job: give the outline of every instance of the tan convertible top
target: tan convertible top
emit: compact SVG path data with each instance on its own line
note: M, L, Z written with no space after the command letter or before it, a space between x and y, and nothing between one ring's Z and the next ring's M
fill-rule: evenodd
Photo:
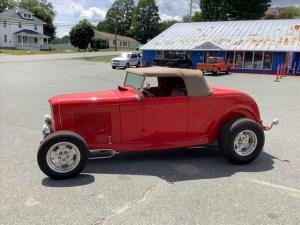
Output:
M187 90L188 96L194 97L201 96L207 96L211 94L211 91L204 77L202 72L200 70L184 69L173 68L161 67L147 67L143 68L131 68L127 69L127 72L149 77L173 77L175 76L182 77L185 83Z

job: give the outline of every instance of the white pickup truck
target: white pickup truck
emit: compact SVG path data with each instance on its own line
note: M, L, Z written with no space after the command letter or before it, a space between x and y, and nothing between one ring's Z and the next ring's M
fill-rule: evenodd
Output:
M139 53L131 52L125 52L127 53L122 53L121 55L117 57L112 59L111 64L113 69L115 69L118 67L125 68L123 69L128 68L132 66L139 67L141 64L141 57Z

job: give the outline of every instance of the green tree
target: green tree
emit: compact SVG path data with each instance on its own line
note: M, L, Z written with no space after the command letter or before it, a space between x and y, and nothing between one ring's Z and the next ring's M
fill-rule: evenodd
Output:
M71 29L70 34L70 40L72 45L79 48L80 49L86 49L94 36L94 31L93 27L90 22L89 22L85 19L83 20L82 20Z
M208 21L214 21L227 20L228 16L229 6L228 2L231 0L213 0L215 1L209 0L201 0L200 2L200 6L202 13L203 20Z
M198 22L203 21L203 19L201 11L196 11L192 17L191 20L193 22Z
M115 33L115 25L117 34L127 36L129 30L131 26L134 7L135 7L134 2L134 0L116 0L108 11L107 11L105 20L100 22L97 27L99 31L103 31L113 33Z
M176 20L168 20L166 21L161 21L159 24L159 33L160 33L167 29L176 23L180 22Z
M278 16L278 19L292 19L298 16L300 16L300 9L295 7L288 7L282 14Z
M134 10L132 26L132 33L137 40L143 43L145 43L150 39L151 39L156 36L159 32L159 23L160 19L159 14L159 10L156 4L155 0L139 0L137 5Z
M245 0L244 3L240 0L228 0L228 3L229 7L227 13L229 19L234 20L246 20L261 19L264 15L270 5L271 1L272 0Z
M112 33L113 32L111 28L107 22L107 20L102 20L101 22L100 20L96 27L97 30L100 31Z
M200 6L202 13L202 17L204 21L209 21L232 20L246 20L259 19L263 17L265 12L270 5L271 0L213 0L215 1L207 0L201 0Z
M0 3L0 13L6 10L7 9L15 7L17 4L16 0L1 0Z
M51 39L55 38L56 29L53 23L54 17L55 17L55 13L54 8L52 4L46 0L20 0L18 3L18 7L26 9L33 13L36 17L42 20L46 23L44 26L44 34L51 37L49 38Z

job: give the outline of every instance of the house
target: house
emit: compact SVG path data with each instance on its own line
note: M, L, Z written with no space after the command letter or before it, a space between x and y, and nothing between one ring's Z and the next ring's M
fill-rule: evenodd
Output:
M43 25L47 23L35 17L33 13L27 10L19 8L12 8L0 13L0 48L5 48L28 49L39 49L47 47L48 43L49 36L43 35Z
M130 37L123 36L119 35L116 35L117 43L117 47L126 48L137 48L140 44L140 42ZM107 47L111 48L115 47L115 34L107 33L108 32L95 31L95 35L94 37L104 40L107 40L109 44L109 46Z
M143 62L144 66L151 66L154 58L167 58L171 54L181 54L192 61L192 68L196 68L198 63L206 62L209 56L215 56L224 57L227 63L232 64L231 72L239 72L262 73L273 74L283 67L287 68L291 74L300 73L300 19L287 19L285 20L266 20L232 21L203 22L189 23L177 23L172 26L144 45L141 49L143 52Z

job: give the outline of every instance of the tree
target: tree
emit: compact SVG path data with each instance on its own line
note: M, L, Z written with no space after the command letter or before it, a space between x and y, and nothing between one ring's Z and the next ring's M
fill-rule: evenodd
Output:
M229 9L228 2L230 0L213 0L215 1L207 0L201 0L200 3L200 7L202 12L202 16L205 21L214 21L227 20L228 16L227 14Z
M234 20L246 20L261 19L264 15L270 5L271 1L272 0L248 0L243 4L241 4L241 0L228 0L228 3L229 7L227 13L229 19Z
M6 10L7 9L15 7L17 4L16 0L1 0L0 3L0 13Z
M203 21L203 19L201 11L196 11L192 17L191 20L193 22L198 22Z
M300 9L295 7L290 7L286 8L284 12L278 16L278 19L292 19L298 16L300 16Z
M135 7L134 2L134 0L116 0L108 11L107 11L105 20L100 22L99 23L97 27L98 31L103 31L111 33L115 33L115 24L116 26L116 30L117 34L127 36L129 30L131 26L134 7Z
M232 20L246 20L259 19L264 16L265 11L267 10L270 5L271 0L248 0L243 3L241 0L213 0L215 1L207 0L201 0L200 6L202 13L202 17L204 21L209 21Z
M70 34L70 40L72 45L79 48L80 49L86 49L91 41L94 35L94 32L93 27L90 22L89 22L85 19L83 20L82 20L71 29Z
M166 20L168 21L163 21L159 23L159 33L160 33L167 29L176 23L180 22L176 20Z
M31 12L38 18L42 20L46 23L44 26L44 34L51 37L50 38L50 39L54 39L56 31L54 30L56 29L53 23L54 17L55 17L55 13L54 8L52 4L46 0L20 0L18 3L18 7L26 9Z
M159 12L158 8L155 3L155 0L139 0L137 5L134 10L132 26L132 33L137 40L143 43L145 43L150 39L151 39L156 36L159 32L159 20L160 22Z

